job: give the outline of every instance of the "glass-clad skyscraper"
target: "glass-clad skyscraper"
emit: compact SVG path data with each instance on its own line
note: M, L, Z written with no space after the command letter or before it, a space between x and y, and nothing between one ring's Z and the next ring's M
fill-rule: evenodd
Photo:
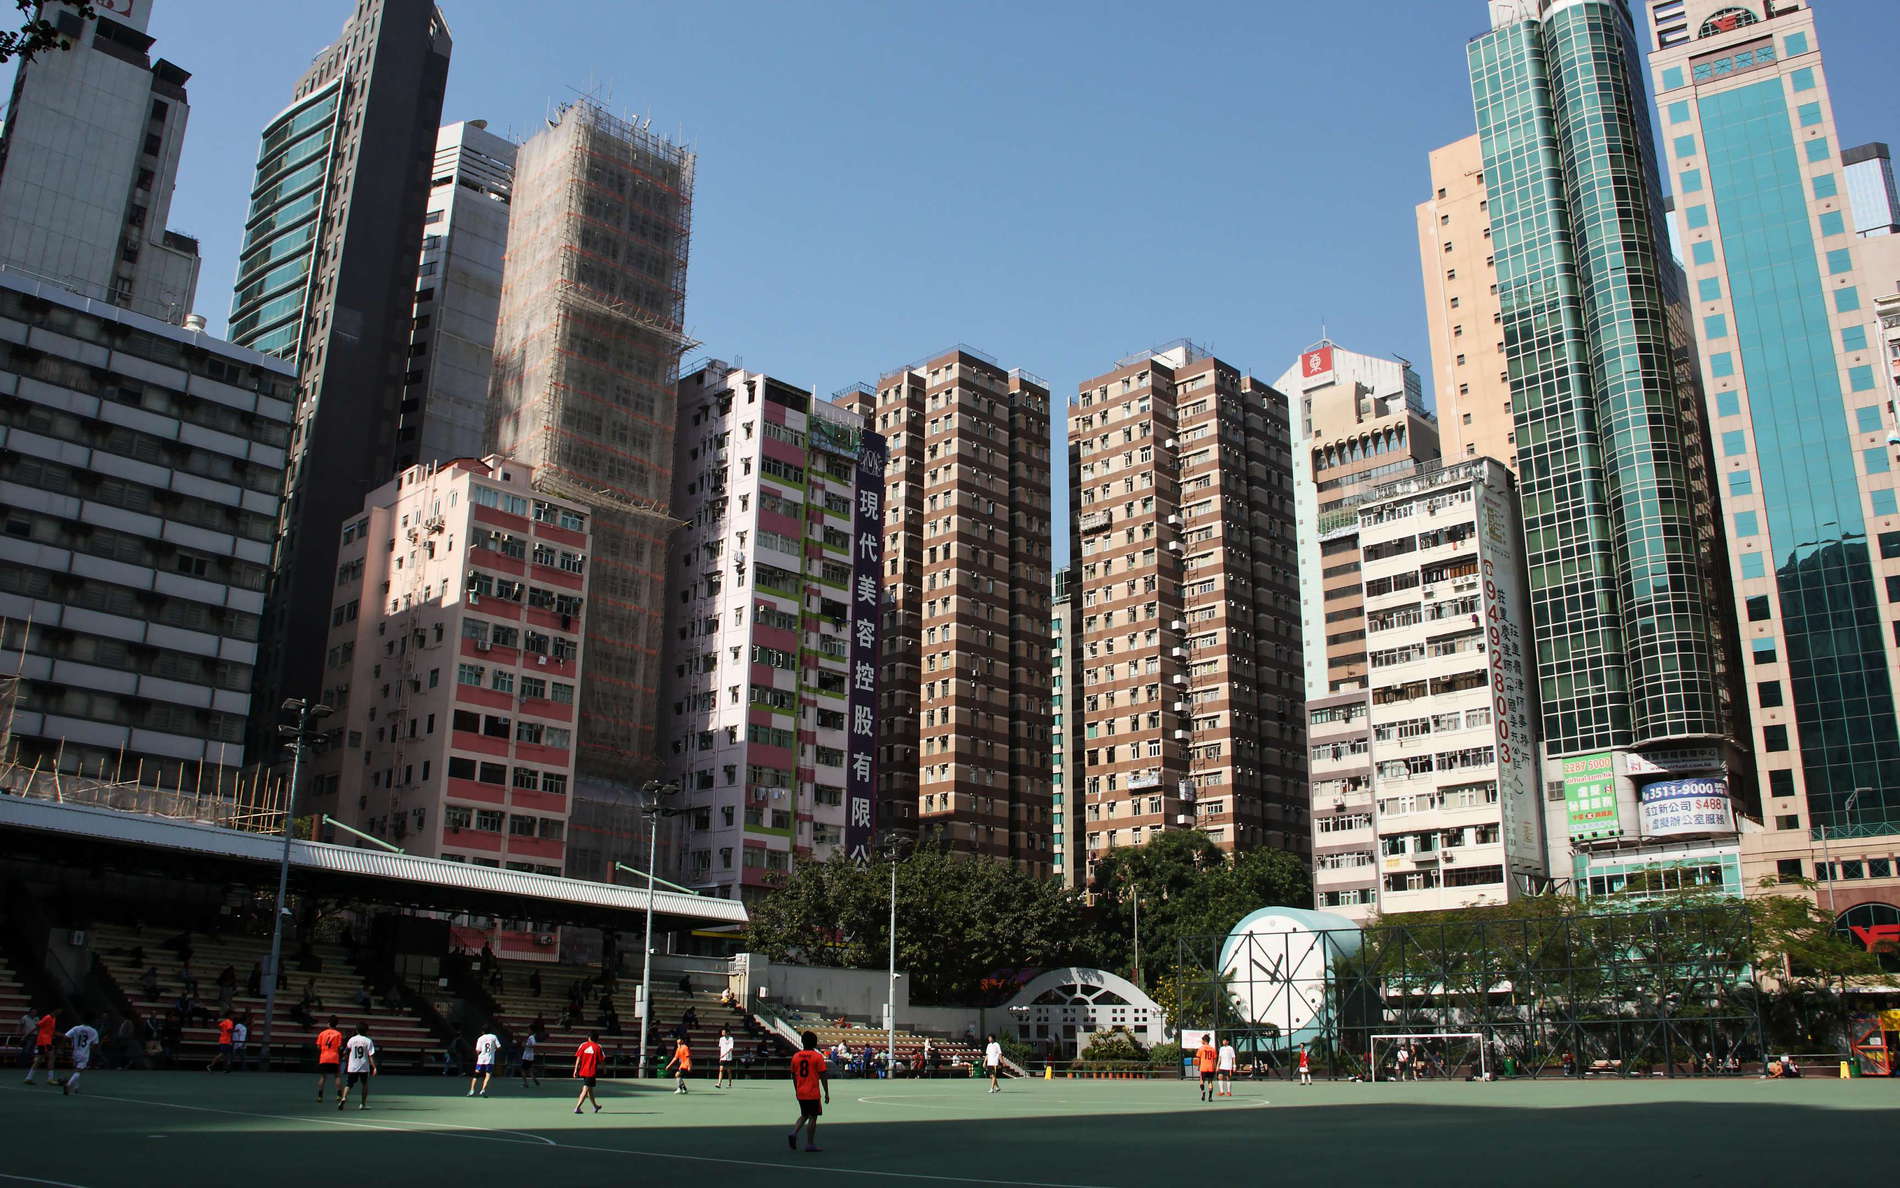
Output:
M1767 830L1745 850L1753 875L1807 873L1815 841L1849 836L1841 865L1862 874L1859 846L1900 832L1900 721L1895 718L1894 673L1900 670L1900 625L1883 624L1900 595L1900 505L1897 501L1889 361L1883 360L1874 304L1900 277L1900 247L1887 236L1860 237L1857 230L1812 10L1797 0L1743 4L1695 0L1678 5L1681 32L1650 58L1669 160L1712 422L1716 432L1738 619L1743 631ZM1650 12L1660 35L1666 7ZM1870 852L1891 854L1892 836Z
M1515 429L1548 783L1568 815L1568 829L1553 820L1550 835L1572 847L1617 846L1660 835L1645 826L1644 798L1656 776L1704 777L1725 794L1733 767L1726 644L1710 590L1720 578L1709 481L1709 459L1675 267L1669 255L1631 15L1625 0L1501 0L1492 4L1493 29L1468 47Z

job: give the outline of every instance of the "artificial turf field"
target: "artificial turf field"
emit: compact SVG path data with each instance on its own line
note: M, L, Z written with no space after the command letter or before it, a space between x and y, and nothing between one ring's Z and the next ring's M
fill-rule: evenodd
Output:
M377 1077L367 1111L317 1104L308 1075L92 1072L72 1098L42 1086L0 1081L0 1182L107 1188L159 1185L242 1185L249 1188L378 1184L484 1186L687 1184L792 1188L819 1183L1108 1186L1195 1183L1461 1184L1770 1183L1888 1150L1900 1136L1900 1081L1819 1079L1360 1084L1237 1083L1234 1097L1205 1105L1186 1081L1015 1081L991 1096L982 1081L834 1081L817 1154L788 1151L784 1136L796 1111L786 1082L748 1081L718 1092L702 1079L688 1096L675 1096L665 1082L602 1081L603 1114L572 1115L573 1082L549 1079L537 1091L498 1081L489 1099L466 1098L466 1081L436 1077Z

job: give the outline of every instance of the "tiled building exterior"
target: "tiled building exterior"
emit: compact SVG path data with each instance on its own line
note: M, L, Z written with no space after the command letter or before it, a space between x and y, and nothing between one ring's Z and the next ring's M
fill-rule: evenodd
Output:
M318 755L311 809L422 856L609 880L607 869L567 871L567 850L591 535L584 507L537 492L530 467L496 456L408 468L374 494L340 530L322 693L337 744Z
M1126 358L1113 370L1083 383L1068 415L1074 565L1079 574L1079 639L1065 712L1075 716L1080 699L1081 753L1077 774L1091 861L1114 848L1143 844L1165 830L1198 826L1227 850L1273 847L1305 855L1309 842L1289 413L1287 397L1186 341Z
M1008 861L1036 875L1050 874L1050 522L1049 391L1042 379L967 347L957 347L883 375L874 390L840 394L844 406L865 411L890 446L884 497L886 606L880 679L880 820L941 840L955 850Z

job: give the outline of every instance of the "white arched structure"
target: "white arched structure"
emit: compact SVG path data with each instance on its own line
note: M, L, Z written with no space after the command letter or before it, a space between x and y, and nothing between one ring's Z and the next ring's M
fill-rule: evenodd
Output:
M1028 982L1004 1008L1020 1040L1040 1050L1053 1045L1064 1058L1078 1057L1096 1033L1123 1026L1145 1046L1172 1041L1164 1010L1141 989L1118 975L1097 969L1070 967L1048 970Z

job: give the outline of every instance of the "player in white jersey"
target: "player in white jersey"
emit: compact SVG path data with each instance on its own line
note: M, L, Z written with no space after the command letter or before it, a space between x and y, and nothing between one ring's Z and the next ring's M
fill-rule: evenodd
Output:
M360 1084L359 1109L368 1109L370 1079L378 1072L375 1058L376 1046L371 1038L366 1035L364 1024L356 1023L354 1033L345 1046L346 1075L344 1087L338 1099L338 1110L345 1108L351 1090Z
M467 1096L478 1096L486 1096L501 1046L500 1038L492 1032L485 1032L475 1042L475 1067Z
M537 1054L536 1050L539 1039L536 1026L530 1025L525 1031L521 1044L519 1061L523 1087L529 1087L530 1080L538 1088L539 1080L535 1065Z
M717 1064L715 1088L719 1088L722 1081L725 1087L729 1088L733 1087L733 1067L735 1042L727 1029L722 1028L718 1037Z
M1217 1057L1217 1088L1219 1096L1232 1096L1232 1082L1237 1063L1236 1050L1228 1039L1223 1038Z
M71 1049L73 1072L61 1083L62 1095L76 1092L81 1073L89 1067L90 1053L99 1040L99 1034L95 1028L82 1021L64 1033Z

